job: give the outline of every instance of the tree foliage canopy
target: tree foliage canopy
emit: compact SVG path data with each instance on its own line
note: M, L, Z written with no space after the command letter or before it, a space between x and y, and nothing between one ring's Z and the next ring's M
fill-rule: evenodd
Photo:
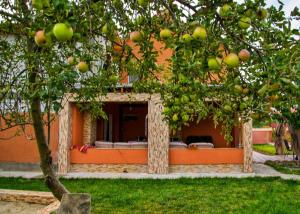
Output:
M67 93L74 93L79 101L90 101L89 108L97 115L104 116L100 104L95 100L99 96L115 90L122 72L126 71L131 75L138 76L139 80L133 84L133 90L138 92L161 93L165 107L165 114L171 128L175 130L193 120L199 120L206 117L213 117L214 121L223 125L227 140L231 140L231 128L239 121L232 119L240 117L245 120L251 117L262 119L270 113L270 107L291 106L298 104L299 90L299 30L291 28L291 19L299 18L299 12L296 7L290 18L286 18L281 6L267 8L265 2L260 0L246 0L241 4L231 1L216 0L212 1L168 0L157 1L139 0L124 1L120 0L106 1L89 0L85 1L51 0L3 0L0 4L1 29L0 44L0 85L1 113L9 125L30 123L31 119L25 113L21 118L19 112L27 109L27 103L34 98L38 97L45 109L59 111L63 96ZM159 51L154 48L154 40L160 41L173 51L167 67L160 66L157 62ZM73 29L72 39L65 41L59 41L54 34L53 27L58 23L64 23ZM140 58L133 54L133 47L127 43L132 31L138 33L135 43L139 46ZM225 59L229 55L235 57L243 48L249 51L251 57L243 62L241 55L237 66L233 59ZM35 42L35 36L37 31L43 31L46 38L45 44L39 46ZM77 65L79 61L86 62L89 68L89 72L80 72ZM29 79L29 72L35 72L37 76L34 85ZM11 112L13 116L5 117L7 112ZM163 82L159 77L164 76Z

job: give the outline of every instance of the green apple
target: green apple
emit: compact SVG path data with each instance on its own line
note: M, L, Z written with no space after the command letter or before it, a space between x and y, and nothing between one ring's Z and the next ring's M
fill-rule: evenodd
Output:
M248 50L244 49L242 49L238 54L239 57L241 61L248 61L250 57L250 52Z
M43 4L42 0L32 0L32 4L33 8L37 9L38 10L42 10L43 8Z
M148 4L148 0L138 0L138 4L142 7L146 7Z
M230 5L226 4L222 6L219 13L221 17L223 17L224 18L229 16L232 9Z
M249 28L251 24L251 19L248 17L243 17L239 20L238 24L240 28L245 29Z
M245 13L245 16L250 17L252 17L253 13L254 12L250 9L247 9Z
M84 73L88 71L89 69L89 67L87 63L83 61L81 61L77 64L77 68L80 72Z
M106 23L102 28L102 33L104 34L108 34L109 30L108 32L108 27Z
M188 96L187 95L183 95L181 98L181 102L184 103L188 103L190 101Z
M186 123L187 122L189 121L189 116L187 114L183 114L182 117L182 121Z
M193 38L197 39L204 40L207 38L207 33L205 28L201 27L196 27L192 35L193 37Z
M257 15L258 19L262 19L261 20L265 19L268 15L268 13L266 9L262 8L261 8L257 10Z
M232 68L240 66L239 65L239 58L235 53L231 53L229 54L225 57L224 61L227 66Z
M62 41L66 41L70 40L73 36L73 31L72 27L71 27L64 23L59 23L55 24L55 25L53 29L53 33L57 40Z
M166 28L166 29L161 30L160 33L160 38L163 39L167 39L171 37L172 37L172 31Z
M174 122L178 121L178 115L176 114L175 113L172 117L172 119Z
M234 91L237 93L242 93L243 91L243 87L240 85L235 85L234 87Z
M192 38L190 34L185 34L182 36L182 40L187 43L191 42L193 38Z
M221 68L221 60L222 59L218 58L212 57L214 58L209 58L208 61L208 66L210 70L220 70Z
M50 3L49 0L42 0L42 3L44 8L49 7L50 7Z
M134 42L140 42L142 40L142 36L141 32L137 31L133 31L135 32L131 32L130 35L130 40L132 40Z
M232 107L229 105L227 103L224 107L224 110L227 112L231 112L232 111Z
M246 104L242 102L241 104L240 102L239 109L242 110L243 110L247 108L247 105Z

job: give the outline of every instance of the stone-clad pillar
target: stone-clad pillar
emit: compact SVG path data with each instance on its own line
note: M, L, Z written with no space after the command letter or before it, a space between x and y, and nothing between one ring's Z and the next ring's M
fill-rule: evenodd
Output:
M152 95L148 103L148 172L158 174L167 174L169 166L169 131L168 124L164 121L162 111L163 113L163 107L159 94L154 94L156 95Z
M59 134L58 155L58 173L61 174L65 174L69 171L70 165L70 150L71 140L72 124L71 103L66 99L64 99L63 103L63 107L59 113Z
M93 118L90 112L86 111L85 111L83 115L83 143L86 144L94 144L96 140L96 120L94 119Z
M244 172L248 173L252 173L253 171L253 155L252 140L253 142L252 133L252 121L251 119L247 122L242 124L242 141L244 152Z

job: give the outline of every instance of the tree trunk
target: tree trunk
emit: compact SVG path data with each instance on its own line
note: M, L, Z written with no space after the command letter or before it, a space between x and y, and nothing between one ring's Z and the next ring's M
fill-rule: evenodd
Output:
M284 153L284 145L283 147L284 140L283 142L284 134L284 124L281 123L277 125L275 133L275 144L276 154L279 155L283 155Z
M300 129L294 129L289 123L289 131L291 135L292 139L292 149L298 159L299 162L300 160Z
M40 166L44 175L46 185L57 199L61 201L63 194L68 193L68 191L58 179L54 171L52 163L51 151L49 149L44 130L43 120L43 116L41 110L41 101L38 93L39 89L38 87L39 83L39 61L33 61L29 58L27 67L28 67L29 88L32 95L30 102L30 111L37 143L40 157ZM29 54L34 52L33 48L36 45L29 39L27 40L28 50Z
M51 153L48 147L46 139L44 132L43 122L40 106L40 102L39 98L35 98L31 101L30 105L31 111L31 116L33 121L33 125L37 143L39 151L40 157L40 166L43 172L45 180L45 182L47 186L58 200L62 200L61 199L64 193L68 193L67 189L62 185L55 174L54 170L53 169Z

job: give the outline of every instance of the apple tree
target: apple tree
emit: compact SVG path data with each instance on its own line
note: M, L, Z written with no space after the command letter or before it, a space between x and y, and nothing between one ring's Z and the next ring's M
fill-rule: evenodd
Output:
M231 132L233 126L241 120L246 121L251 117L262 119L269 115L270 107L276 102L288 100L298 103L298 93L291 93L292 87L299 87L299 65L292 71L286 63L287 57L292 56L291 47L297 46L299 31L291 28L291 18L286 18L281 6L267 8L263 0L245 0L242 4L227 0L199 1L185 0L129 0L112 0L105 1L93 0L3 0L0 3L0 85L1 117L7 127L33 125L41 159L41 165L46 183L55 196L59 199L68 191L58 180L52 166L52 161L44 128L50 124L52 111L59 112L65 93L72 93L79 102L89 101L89 105L82 105L81 108L89 108L93 115L105 117L100 104L96 101L97 97L113 90L123 72L137 76L139 80L133 84L133 92L160 93L165 107L164 113L171 129L175 131L193 121L212 117L215 123L222 124L224 135L228 141L232 141ZM167 63L162 65L158 63L157 58L165 50L171 50L172 54ZM161 50L154 49L155 40L164 45ZM135 46L129 45L129 38ZM298 16L297 9L294 15Z

